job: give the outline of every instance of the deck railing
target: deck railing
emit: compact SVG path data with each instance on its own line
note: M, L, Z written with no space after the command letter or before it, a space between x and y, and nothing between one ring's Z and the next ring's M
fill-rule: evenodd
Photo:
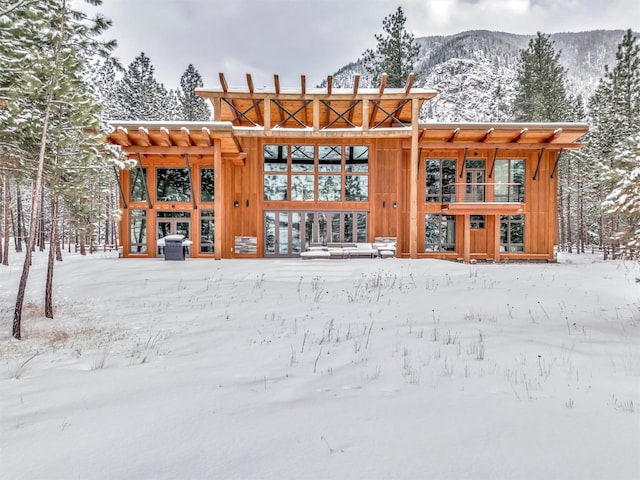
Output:
M453 183L442 186L442 203L464 202L483 203L520 203L524 202L524 185L517 183Z

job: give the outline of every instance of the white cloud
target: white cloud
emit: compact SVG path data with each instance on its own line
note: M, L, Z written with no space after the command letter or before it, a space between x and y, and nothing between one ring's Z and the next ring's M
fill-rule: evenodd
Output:
M374 34L382 32L382 18L394 12L400 2L407 18L407 27L416 37L456 33L469 30L484 29L529 34L537 32L580 31L598 29L640 29L640 11L635 0L610 0L603 9L601 0L399 0L173 0L109 0L99 9L115 23L108 36L118 39L119 47L116 53L126 66L142 51L149 55L155 67L158 78L169 87L175 86L187 65L192 62L203 76L206 87L218 87L217 73L224 70L230 84L245 85L244 73L252 73L256 85L272 84L273 73L278 73L284 86L298 85L300 74L306 74L308 84L314 85L343 65L358 58L364 50L375 46Z

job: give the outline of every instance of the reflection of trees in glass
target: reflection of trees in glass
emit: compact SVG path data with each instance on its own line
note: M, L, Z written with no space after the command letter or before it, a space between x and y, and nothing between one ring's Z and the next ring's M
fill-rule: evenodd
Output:
M438 159L427 159L425 163L425 178L426 196L425 200L428 202L451 202L455 201L456 165L456 161L449 159L444 160Z
M291 170L295 172L314 172L314 146L306 145L304 146L291 146L292 152L291 154L292 160Z
M281 145L265 145L263 150L264 154L264 171L276 171L283 172L287 170L288 147Z
M165 201L188 202L191 198L191 186L189 170L185 168L181 169L173 168L157 168L156 172L157 198L158 201Z
M297 212L292 212L291 225L292 253L297 253L301 252L301 214Z
M214 235L215 231L214 214L214 210L202 210L200 214L200 249L201 253L214 253Z
M522 159L511 160L505 159L500 160L496 160L495 167L494 182L496 182L494 195L495 201L506 202L524 202L525 166L525 161ZM516 185L503 185L505 184L518 184Z
M314 198L314 175L292 175L291 180L292 184L291 191L291 199L295 201L312 201Z
M146 201L147 199L145 184L146 180L147 168L135 168L130 171L131 188L130 197L130 201Z
M350 201L364 201L368 200L368 176L360 175L347 175L345 178L345 200Z
M455 216L447 215L426 214L425 217L425 251L455 251Z
M214 202L214 169L210 168L200 168L200 200L203 202Z
M368 172L368 165L369 149L365 146L347 146L345 149L345 154L346 172Z
M131 237L130 248L130 253L145 253L147 250L146 214L145 210L132 209L130 212L130 233Z
M343 242L354 242L353 229L353 213L344 213L344 231Z
M319 172L338 172L342 171L342 146L319 146L319 166L318 168Z
M321 244L326 245L328 238L328 233L327 228L328 230L327 213L318 213L318 233L319 237L318 239Z
M264 200L274 200L278 201L287 200L287 175L272 175L264 174Z
M341 242L341 234L340 230L341 218L341 213L331 213L331 238L332 242Z
M306 213L305 220L305 245L308 249L313 241L314 243L313 235L314 213Z
M524 215L518 215L506 216L502 215L500 221L500 238L502 250L509 252L524 252Z
M367 232L367 214L362 212L357 212L357 242L366 242L368 237Z
M321 201L341 201L341 176L337 175L320 175L318 178L318 190L319 188L318 199Z
M265 215L265 253L270 254L275 254L275 213L270 212Z

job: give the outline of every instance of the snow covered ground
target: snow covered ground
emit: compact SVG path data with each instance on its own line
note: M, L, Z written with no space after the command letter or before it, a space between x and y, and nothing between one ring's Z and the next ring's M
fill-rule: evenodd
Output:
M42 318L46 255L36 252L24 312L24 341L14 341L9 335L22 261L15 253L10 267L0 267L0 477L8 479L464 479L640 479L640 268L637 264L602 260L593 255L560 255L560 264L462 264L431 260L192 260L172 262L68 254L56 267L56 319Z

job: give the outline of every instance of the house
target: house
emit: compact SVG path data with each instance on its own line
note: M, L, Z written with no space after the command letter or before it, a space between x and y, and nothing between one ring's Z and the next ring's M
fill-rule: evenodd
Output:
M412 75L404 88L386 88L386 75L382 77L379 88L360 88L357 76L353 89L333 89L330 76L326 88L307 88L304 75L298 89L281 89L277 74L272 88L256 89L249 74L246 89L231 89L220 73L221 89L198 89L197 94L211 101L214 113L213 122L113 122L108 141L121 147L137 166L119 173L122 206L121 239L125 257L154 257L162 253L157 241L169 234L183 234L191 240L191 257L232 258L272 258L297 256L312 245L339 242L371 242L380 237L395 239L398 257L478 260L552 260L557 239L557 168L563 152L584 146L579 139L588 132L587 124L419 123L419 109L438 93L434 90L414 88Z

